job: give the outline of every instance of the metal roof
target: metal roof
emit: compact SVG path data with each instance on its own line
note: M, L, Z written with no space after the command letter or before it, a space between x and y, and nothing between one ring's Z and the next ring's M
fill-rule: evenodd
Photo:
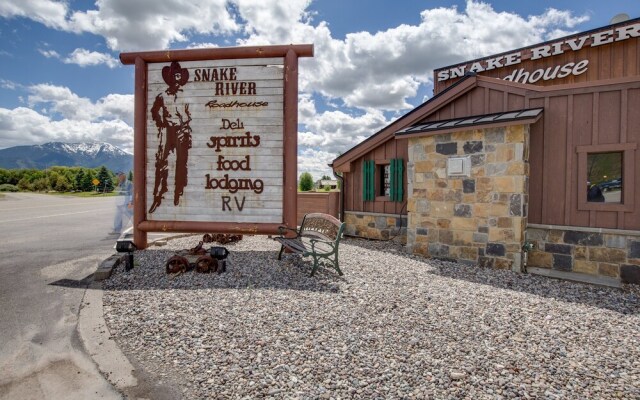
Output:
M538 119L544 108L535 108L516 111L510 111L492 114L488 114L440 121L423 122L411 126L396 132L396 135L405 135L417 133L426 133L435 131L465 128L468 128L479 125L502 123L507 123L521 120Z

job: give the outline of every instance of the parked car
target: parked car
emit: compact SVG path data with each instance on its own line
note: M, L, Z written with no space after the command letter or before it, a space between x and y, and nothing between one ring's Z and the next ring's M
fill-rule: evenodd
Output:
M604 192L619 189L623 188L622 187L622 178L612 180L603 182L598 185Z

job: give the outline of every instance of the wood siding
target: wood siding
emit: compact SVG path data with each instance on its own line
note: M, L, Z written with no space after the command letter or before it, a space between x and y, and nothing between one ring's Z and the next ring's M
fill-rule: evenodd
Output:
M362 157L352 161L351 173L344 173L344 211L374 212L376 213L399 214L406 215L406 182L407 178L406 169L406 165L408 157L408 139L396 140L391 139L372 149ZM363 201L362 184L363 160L373 160L378 164L385 163L395 158L399 158L403 159L404 164L403 173L403 202L397 202L390 201L389 197L377 196L374 201ZM378 169L376 167L376 193L378 193L379 177Z

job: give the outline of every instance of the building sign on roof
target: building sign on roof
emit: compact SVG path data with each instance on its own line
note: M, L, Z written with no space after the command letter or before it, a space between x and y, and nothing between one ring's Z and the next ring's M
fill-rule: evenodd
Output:
M585 74L591 67L593 53L587 53L587 49L623 42L633 38L640 38L640 23L637 19L601 29L567 37L518 50L439 69L434 71L437 88L442 88L448 81L462 77L467 73L477 73L521 83L534 84Z

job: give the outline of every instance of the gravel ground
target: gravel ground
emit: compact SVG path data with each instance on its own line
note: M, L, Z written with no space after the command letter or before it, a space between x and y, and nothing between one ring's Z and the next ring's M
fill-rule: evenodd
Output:
M327 268L309 278L310 263L292 254L276 260L279 245L266 237L245 236L243 241L227 246L231 252L226 273L220 275L189 272L171 279L164 272L165 261L178 249L193 248L202 236L171 240L167 246L135 253L138 266L127 273L120 266L105 284L104 311L111 334L120 347L162 383L178 386L185 398L283 398L318 399L462 398L485 399L516 398L557 399L640 398L640 292L636 288L610 289L497 270L489 270L407 255L399 245L345 238L339 247L344 278Z

